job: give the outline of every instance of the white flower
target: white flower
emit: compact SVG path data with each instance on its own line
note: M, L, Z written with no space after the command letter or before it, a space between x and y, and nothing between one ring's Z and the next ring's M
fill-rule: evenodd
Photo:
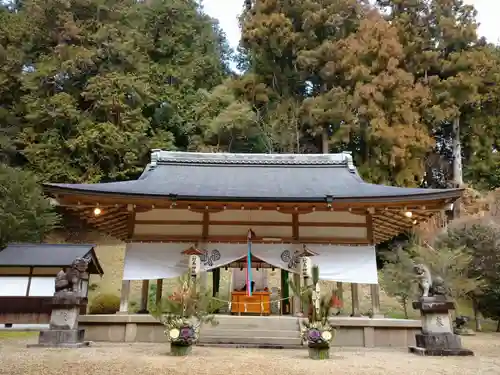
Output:
M174 328L169 331L169 337L174 340L178 338L180 334L180 331L178 329Z
M326 341L330 341L332 338L332 333L328 331L323 331L321 335L322 339Z

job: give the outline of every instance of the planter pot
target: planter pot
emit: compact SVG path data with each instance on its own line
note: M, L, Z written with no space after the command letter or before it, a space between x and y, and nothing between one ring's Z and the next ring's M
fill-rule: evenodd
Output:
M309 358L316 360L322 360L329 359L329 347L310 347L308 348L309 354Z
M170 352L172 356L185 356L191 353L192 349L192 345L181 345L173 343L171 343L171 347Z

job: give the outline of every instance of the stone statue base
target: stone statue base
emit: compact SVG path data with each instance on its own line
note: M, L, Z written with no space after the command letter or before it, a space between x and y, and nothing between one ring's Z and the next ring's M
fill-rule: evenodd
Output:
M45 347L68 348L75 348L86 347L90 346L90 342L84 341L84 337L85 329L53 329L49 330L40 331L38 344L31 344L27 347Z
M76 295L72 292L59 292L54 295L52 302L52 310L50 320L49 330L40 331L38 344L28 345L28 347L55 347L76 348L90 346L89 342L84 341L84 337L85 329L78 329L78 320L80 313L80 306L84 303L84 299Z
M472 329L468 328L456 328L455 327L454 332L456 335L465 336L474 336L477 334Z
M445 296L436 296L434 297L423 297L418 301L413 303L413 307L420 310L422 322L422 333L416 335L416 346L409 347L409 351L414 354L430 356L470 356L475 354L470 350L462 348L461 337L453 333L449 311L454 309L455 305L452 301L448 301Z

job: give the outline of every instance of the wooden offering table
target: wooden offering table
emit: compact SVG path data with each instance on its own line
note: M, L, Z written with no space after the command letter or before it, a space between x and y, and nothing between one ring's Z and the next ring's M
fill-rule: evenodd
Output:
M252 296L248 296L246 291L233 291L231 301L232 301L231 308L231 314L239 314L266 315L270 315L270 292L253 292Z

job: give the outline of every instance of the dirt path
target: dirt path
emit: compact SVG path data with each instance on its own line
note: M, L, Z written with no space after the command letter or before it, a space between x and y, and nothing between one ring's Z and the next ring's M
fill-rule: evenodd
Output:
M465 346L475 351L476 357L450 358L425 358L409 354L405 350L332 348L332 359L328 361L314 361L307 359L307 350L272 350L238 349L195 347L191 356L182 358L167 356L168 345L158 344L116 344L96 343L91 348L77 349L27 349L25 344L36 342L36 338L22 339L0 339L0 375L65 375L80 374L103 375L227 375L231 374L244 375L303 375L308 374L331 375L500 375L500 335L485 334L463 339Z

